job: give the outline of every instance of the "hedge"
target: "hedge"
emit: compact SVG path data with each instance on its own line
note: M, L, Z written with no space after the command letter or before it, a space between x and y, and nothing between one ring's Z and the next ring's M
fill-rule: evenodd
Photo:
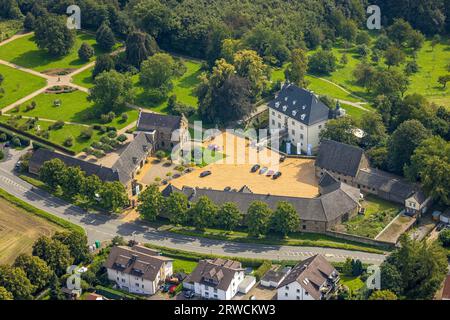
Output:
M16 197L12 195L1 189L0 190L0 197L11 203L16 206L26 211L35 215L43 218L49 221L66 229L84 234L85 234L85 230L82 227L70 222L66 220L39 209Z
M272 265L273 264L269 261L264 261L258 268L254 273L254 275L258 281L271 269Z

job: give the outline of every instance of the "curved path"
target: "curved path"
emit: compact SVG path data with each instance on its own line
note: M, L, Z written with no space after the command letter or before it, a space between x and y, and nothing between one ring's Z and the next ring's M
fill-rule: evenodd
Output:
M318 253L333 261L344 261L348 257L361 260L373 264L380 264L386 256L379 254L375 254L356 251L316 247L285 246L230 242L185 236L157 230L137 222L126 222L118 218L113 218L99 214L90 214L75 206L67 203L60 199L56 198L42 190L35 189L29 184L13 174L14 165L22 152L12 150L7 160L0 165L0 187L15 196L38 208L70 221L83 227L87 232L90 241L99 240L108 240L118 235L144 243L150 243L171 248L201 253L264 259L281 260L301 260Z

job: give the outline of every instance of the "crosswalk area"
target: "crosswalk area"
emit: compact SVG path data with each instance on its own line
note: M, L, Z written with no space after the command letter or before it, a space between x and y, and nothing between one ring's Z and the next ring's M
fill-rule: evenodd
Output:
M0 180L4 183L8 185L13 187L15 189L24 192L28 190L27 188L9 178L4 176L0 176Z

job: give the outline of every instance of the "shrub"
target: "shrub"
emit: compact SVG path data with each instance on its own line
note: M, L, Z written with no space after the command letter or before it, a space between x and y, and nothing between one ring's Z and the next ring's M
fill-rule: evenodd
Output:
M87 43L83 42L78 52L78 55L80 59L84 61L88 61L94 54L94 50L92 46L91 46Z
M103 144L102 143L98 141L94 141L91 145L91 147L95 149L99 149L101 148Z
M6 142L8 140L8 136L4 133L1 133L0 136L0 142Z
M446 229L442 231L441 232L439 235L439 239L444 247L450 247L450 229Z
M254 273L254 275L258 281L271 269L272 265L270 261L264 261L258 268Z
M66 138L63 144L64 144L64 146L68 147L72 147L73 145L73 139L74 141L73 137L69 137L67 138Z
M123 122L127 122L129 118L128 114L126 113L122 113L121 116L121 121Z
M92 156L93 154L96 158L100 158L106 155L105 154L103 151L99 150L95 150L92 152Z
M17 147L21 147L21 141L19 137L16 136L12 138L11 141L12 146Z
M117 132L115 131L108 131L107 134L108 137L111 138L116 138L117 136Z
M50 130L56 130L60 129L65 125L64 121L60 120L57 121L50 126L49 127Z
M124 134L122 134L117 137L117 141L121 142L122 143L126 141L127 140L127 136Z
M83 139L88 140L92 138L93 134L93 130L90 126L89 128L86 128L81 131L80 136Z

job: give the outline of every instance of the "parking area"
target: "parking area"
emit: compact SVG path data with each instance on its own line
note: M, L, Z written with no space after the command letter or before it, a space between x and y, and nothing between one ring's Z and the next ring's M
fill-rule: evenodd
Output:
M318 184L314 174L314 159L292 158L287 158L284 162L278 163L280 156L277 152L264 148L258 152L256 148L251 146L246 139L225 133L223 133L212 141L204 143L203 147L207 150L211 148L211 145L218 146L218 151L225 155L224 161L217 161L201 168L197 167L189 174L184 175L176 179L171 180L171 183L178 188L185 186L207 188L222 190L228 187L232 189L239 189L245 185L254 193L280 195L310 198L318 196ZM279 178L275 180L265 174L260 174L259 171L252 173L251 169L254 164L259 164L261 168L265 167L274 172L279 171L283 174ZM201 178L199 174L204 171L211 171L211 175Z

